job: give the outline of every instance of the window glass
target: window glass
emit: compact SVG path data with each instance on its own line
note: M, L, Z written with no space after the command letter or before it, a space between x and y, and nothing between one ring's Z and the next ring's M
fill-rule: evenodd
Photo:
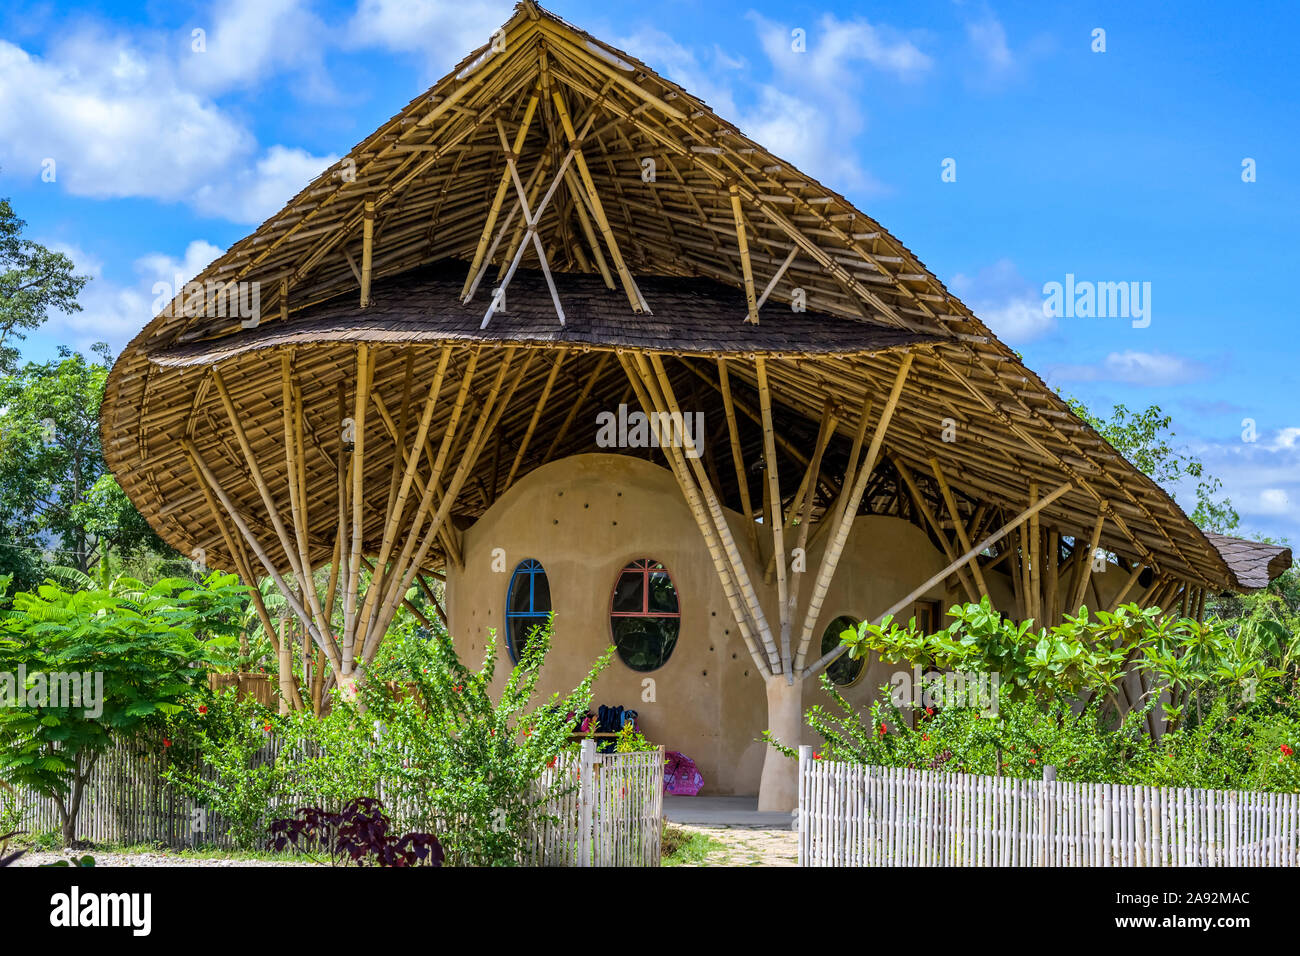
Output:
M512 661L517 662L531 634L539 627L544 627L552 609L548 579L540 562L529 559L520 563L512 574L507 597L506 629L507 647Z
M611 628L615 646L620 657L627 666L638 671L654 671L668 661L676 644L680 627L680 613L676 590L669 572L660 562L649 559L641 559L631 563L620 572L611 599Z

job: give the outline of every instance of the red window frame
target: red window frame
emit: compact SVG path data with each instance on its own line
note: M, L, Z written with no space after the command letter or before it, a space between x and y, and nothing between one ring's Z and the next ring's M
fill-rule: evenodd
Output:
M672 574L663 563L652 559L636 559L620 570L610 597L610 617L681 618L680 603L677 589ZM678 608L676 612L658 611L651 611L648 606L649 596L649 575L661 572L668 576ZM614 611L614 599L617 594L619 582L629 573L641 573L642 607L640 611Z

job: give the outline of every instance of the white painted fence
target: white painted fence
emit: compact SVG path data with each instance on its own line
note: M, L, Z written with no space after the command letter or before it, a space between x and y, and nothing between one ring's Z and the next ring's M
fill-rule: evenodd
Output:
M521 863L542 866L659 866L663 814L664 750L622 754L598 754L594 740L585 740L578 753L561 757L537 784L545 792L568 776L572 783L545 804ZM78 837L99 844L133 845L158 843L179 848L200 842L230 848L224 823L160 779L160 744L156 741L128 741L99 759L88 782L78 825ZM60 820L54 801L22 792L23 816L20 828L30 834L59 830ZM280 806L286 816L296 807L317 802L310 794L297 794ZM384 801L396 825L403 824L407 809L400 800ZM278 741L272 738L258 755L258 760L282 760Z
M799 748L799 862L809 866L1300 866L1300 794L1224 791L1015 779L859 765L814 759L812 747Z
M569 774L577 785L549 802L534 834L532 853L526 858L529 865L560 866L659 866L663 820L664 750L662 746L655 751L623 754L599 754L594 741L586 740L576 758L558 762L538 784L545 788Z

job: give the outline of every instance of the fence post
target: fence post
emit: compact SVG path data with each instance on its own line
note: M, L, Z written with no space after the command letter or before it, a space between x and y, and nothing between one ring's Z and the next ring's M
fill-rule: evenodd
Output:
M1036 866L1050 866L1054 841L1055 825L1055 811L1054 788L1052 784L1056 779L1056 767L1052 765L1044 765L1042 781L1039 814L1039 853Z
M594 767L596 760L596 745L594 740L589 738L582 741L580 750L579 773L579 826L578 867L592 867L593 821L593 806L595 798Z
M807 866L809 826L807 802L807 774L810 768L813 748L809 745L801 745L799 749L798 766L797 805L798 851L798 866Z

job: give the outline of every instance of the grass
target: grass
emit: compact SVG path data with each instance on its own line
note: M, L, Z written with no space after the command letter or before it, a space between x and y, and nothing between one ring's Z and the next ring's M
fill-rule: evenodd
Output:
M709 854L727 849L723 843L703 833L689 831L665 823L662 838L662 852L661 865L665 867L702 864Z

